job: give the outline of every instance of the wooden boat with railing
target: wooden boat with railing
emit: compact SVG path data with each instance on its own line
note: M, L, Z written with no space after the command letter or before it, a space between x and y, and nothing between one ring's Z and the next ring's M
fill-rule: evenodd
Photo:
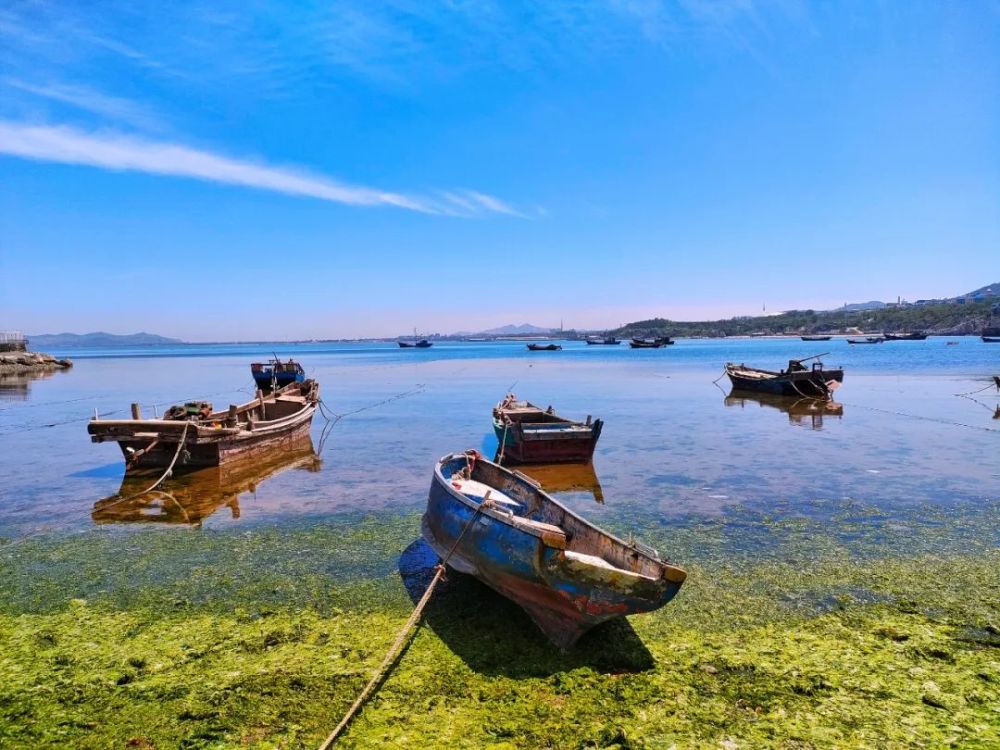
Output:
M603 421L589 416L582 423L557 415L551 406L544 410L528 401L520 400L513 394L508 394L492 411L494 430L499 442L498 454L505 463L540 463L589 462L592 458L603 427Z
M161 418L142 419L140 404L132 404L132 419L104 419L96 417L89 422L87 429L93 443L118 442L129 469L174 466L179 469L221 465L233 460L275 455L309 433L313 416L319 404L319 384L309 378L266 394L259 389L255 399L242 405L230 405L226 411L214 411L209 402L193 402L171 407Z
M749 367L743 364L726 363L725 371L731 382L734 390L749 391L807 398L827 398L843 382L844 374L842 369L825 369L822 362L816 361L807 368L803 363L825 355L816 355L802 360L789 359L788 368L778 371L772 371Z
M448 556L448 567L473 576L522 607L541 630L560 649L570 648L585 631L607 620L658 609L673 599L688 574L681 568L660 557L657 551L636 541L624 541L595 526L556 501L527 476L486 460L475 451L444 456L435 466L422 526L423 536L439 557Z

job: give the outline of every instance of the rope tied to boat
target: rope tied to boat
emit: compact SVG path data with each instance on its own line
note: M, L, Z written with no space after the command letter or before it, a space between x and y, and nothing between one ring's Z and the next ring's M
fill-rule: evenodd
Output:
M318 750L329 750L384 678L399 656L411 631L418 623L425 607L438 583L445 578L446 565L469 529L483 510L494 505L488 491L446 554L434 568L435 574L407 621L390 648L376 672L338 724L320 746ZM472 460L472 466L479 455L478 451L467 451L467 458Z
M170 476L179 456L184 448L188 429L193 422L187 421L185 424L174 455L170 463L164 472L151 486L144 490L114 501L104 507L112 507L118 504L129 501L149 493L156 489L160 484Z

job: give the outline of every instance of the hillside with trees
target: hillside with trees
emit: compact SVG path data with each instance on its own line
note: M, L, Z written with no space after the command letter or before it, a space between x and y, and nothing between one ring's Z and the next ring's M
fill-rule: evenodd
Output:
M997 298L959 304L955 302L921 305L889 306L878 309L821 311L807 310L793 310L770 316L740 317L723 320L695 322L675 321L659 318L634 322L614 331L617 337L670 336L711 337L758 334L796 334L841 333L853 328L868 332L889 332L924 331L933 335L958 335L979 334L983 327L990 323L992 307L998 302ZM993 315L995 326L1000 319L1000 315Z

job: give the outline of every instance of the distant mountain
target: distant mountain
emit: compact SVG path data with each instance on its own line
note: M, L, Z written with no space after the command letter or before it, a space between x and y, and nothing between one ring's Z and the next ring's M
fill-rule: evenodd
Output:
M95 332L84 334L65 333L55 334L40 334L28 336L30 348L35 351L50 348L71 348L147 346L185 343L180 340L142 332L129 335L119 335L102 332Z
M542 335L552 333L554 329L538 327L527 323L517 325L510 324L503 326L482 331L474 332L465 331L457 332L452 336L506 336L529 335Z

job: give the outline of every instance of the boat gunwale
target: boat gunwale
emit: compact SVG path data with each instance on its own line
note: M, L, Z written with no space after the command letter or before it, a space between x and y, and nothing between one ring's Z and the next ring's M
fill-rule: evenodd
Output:
M94 442L126 442L138 439L154 438L166 442L180 442L181 435L186 435L185 443L210 444L220 439L245 436L262 437L294 427L312 418L318 407L318 383L307 380L293 383L271 393L237 406L236 415L244 414L266 403L290 402L282 396L302 399L301 407L290 414L275 419L254 421L253 429L249 429L246 422L233 426L213 427L202 422L223 422L229 419L229 410L213 412L202 420L180 419L176 420L154 419L118 419L112 420L93 418L88 422L88 431ZM315 399L299 395L304 383L312 383L309 392ZM128 429L120 434L106 434L109 429Z
M660 567L659 578L650 580L666 579L667 570L678 572L686 578L687 571L666 559L651 556L637 546L629 544L620 538L583 518L544 491L539 484L501 465L477 455L476 460L490 464L528 488L533 493L541 496L544 501L554 506L581 524L597 532L621 547ZM482 508L480 503L476 503L452 486L450 481L444 477L442 470L443 465L455 459L469 459L469 454L463 452L448 454L437 461L434 470L434 480L452 496L473 512L478 512L503 523L512 529L537 537L544 542L542 538L545 531L515 524L512 519L518 518L512 511L497 511L489 506Z

